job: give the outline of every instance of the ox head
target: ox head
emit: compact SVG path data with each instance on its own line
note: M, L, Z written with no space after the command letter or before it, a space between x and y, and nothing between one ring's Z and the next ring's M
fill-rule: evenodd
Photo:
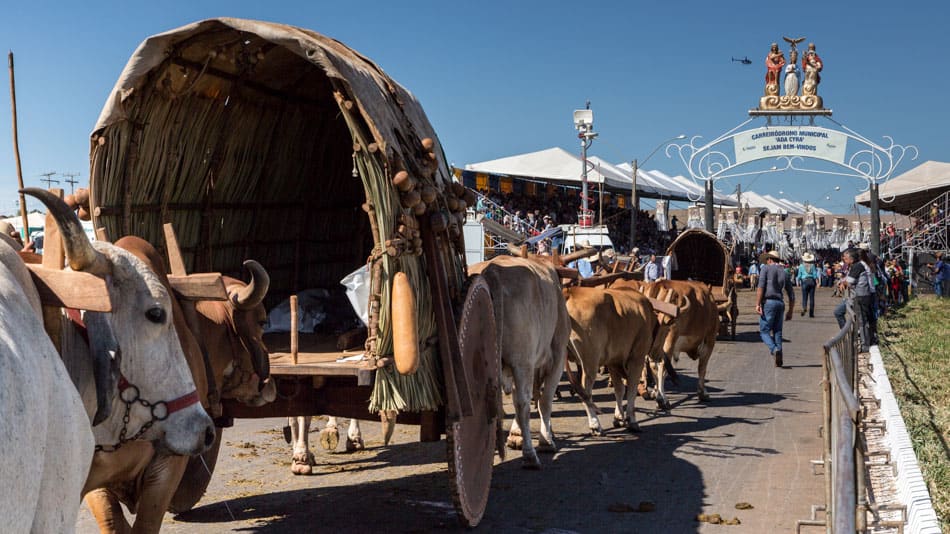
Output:
M172 301L168 290L146 264L130 253L105 242L90 243L74 212L58 197L40 189L29 189L23 191L42 200L56 220L62 235L70 268L95 274L105 279L113 304L112 313L85 312L83 319L87 326L90 348L95 356L94 367L97 392L97 420L104 419L94 430L97 443L111 445L126 435L152 441L159 447L177 454L193 455L202 452L214 441L214 427L211 419L198 402L185 402L196 389L172 322ZM102 391L113 396L110 416L103 418ZM130 384L117 394L117 383ZM64 359L75 357L64 353Z
M215 369L220 369L223 376L223 396L253 406L259 406L275 400L276 394L275 386L269 375L269 355L263 340L263 328L268 317L263 302L269 287L269 277L265 269L256 261L248 260L243 263L252 276L248 283L229 277L224 278L228 298L228 302L204 301L198 303L197 308L203 319L202 334Z

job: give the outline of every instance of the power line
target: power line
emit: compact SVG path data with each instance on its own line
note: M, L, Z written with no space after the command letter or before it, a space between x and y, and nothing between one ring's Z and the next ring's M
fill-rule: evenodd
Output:
M47 189L49 189L53 183L59 184L60 180L50 178L58 173L51 171L52 172L42 173L40 175L44 177L39 180L47 183Z
M73 194L75 191L75 185L80 182L74 178L80 175L80 173L61 173L66 177L64 181L70 184L71 187L70 194Z

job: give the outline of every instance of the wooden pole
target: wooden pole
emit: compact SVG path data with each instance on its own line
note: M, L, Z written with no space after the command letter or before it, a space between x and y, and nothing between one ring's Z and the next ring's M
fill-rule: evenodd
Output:
M18 183L18 189L21 190L25 188L23 180L20 155L18 145L18 133L16 103L14 67L14 57L11 50L8 54L8 63L10 79L11 104L12 108L12 131L13 143ZM19 199L23 228L23 242L26 243L29 239L29 225L27 212L26 199L24 194L20 191Z
M290 315L291 321L290 334L291 348L292 362L295 366L298 362L299 340L298 328L299 326L298 307L298 298L296 294L292 294L290 297Z

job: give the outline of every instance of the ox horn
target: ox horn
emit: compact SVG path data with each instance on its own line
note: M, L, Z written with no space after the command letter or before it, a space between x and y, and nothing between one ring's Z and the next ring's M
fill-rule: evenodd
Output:
M97 272L103 270L103 256L93 248L75 212L59 197L41 188L24 188L20 192L35 197L43 203L53 216L62 235L69 266L75 271Z
M246 260L243 264L251 274L251 281L243 288L229 295L234 305L240 309L249 309L261 303L268 291L270 279L268 273L259 263L254 260Z

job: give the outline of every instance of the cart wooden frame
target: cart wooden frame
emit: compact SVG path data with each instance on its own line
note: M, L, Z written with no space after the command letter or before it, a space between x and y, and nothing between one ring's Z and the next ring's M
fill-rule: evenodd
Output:
M347 273L367 263L372 277L368 337L359 362L337 362L342 353L330 340L316 336L267 338L271 348L270 374L278 383L278 400L257 409L225 401L219 424L226 426L232 418L327 414L362 419L373 419L379 410L398 409L400 423L419 423L422 441L447 436L450 474L457 511L464 525L476 526L486 506L497 436L500 357L496 346L490 293L484 281L467 277L461 228L470 196L452 177L437 137L416 98L368 59L335 40L298 27L222 17L203 21L148 38L135 51L108 99L91 136L90 207L95 226L111 236L135 234L164 249L163 223L174 223L183 268L190 272L217 272L240 277L243 259L255 258L271 273L268 306L310 287L335 287ZM412 317L419 371L403 376L394 369L393 283L397 273L405 274L416 303Z

